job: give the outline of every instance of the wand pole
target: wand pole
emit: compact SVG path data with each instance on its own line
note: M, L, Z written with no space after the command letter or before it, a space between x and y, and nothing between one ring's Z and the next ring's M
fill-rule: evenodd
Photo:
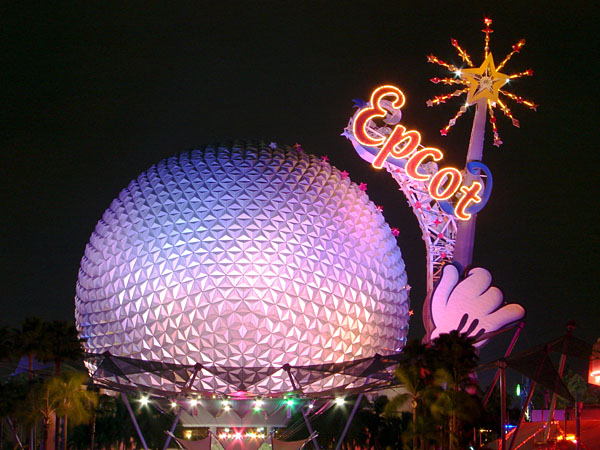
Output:
M464 271L472 262L475 234L476 214L472 214L470 219L465 221L458 221L457 228L457 234L454 252L454 259L461 267ZM487 112L487 100L483 98L477 101L475 114L467 155L467 163L474 161L481 161L483 156L483 147L485 132L485 123ZM479 177L466 171L466 164L465 166L465 186L470 187L474 181L478 181Z

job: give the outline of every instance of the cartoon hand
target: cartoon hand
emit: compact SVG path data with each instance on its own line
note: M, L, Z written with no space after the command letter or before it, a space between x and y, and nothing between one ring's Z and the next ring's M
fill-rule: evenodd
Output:
M482 268L474 268L470 270L465 278L459 281L459 272L456 266L449 264L443 267L441 278L432 295L431 304L431 316L435 328L431 331L430 339L433 340L441 334L456 330L476 339L486 332L491 332L522 319L525 315L525 309L520 305L515 303L503 305L503 295L499 288L491 286L492 278L490 272ZM486 343L486 339L475 344L478 348Z

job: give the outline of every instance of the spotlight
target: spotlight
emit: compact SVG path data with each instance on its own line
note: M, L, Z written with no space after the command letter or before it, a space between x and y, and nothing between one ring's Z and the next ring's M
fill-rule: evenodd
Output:
M335 399L335 403L339 406L343 406L345 403L345 402L344 398L340 397L338 397Z
M177 407L177 403L176 401L172 401L170 405L171 405L171 408L175 408Z
M193 407L197 406L198 402L198 400L194 398L193 399L189 399L191 400L189 401L191 406Z
M149 402L149 397L145 396L142 396L139 400L142 406L146 406Z

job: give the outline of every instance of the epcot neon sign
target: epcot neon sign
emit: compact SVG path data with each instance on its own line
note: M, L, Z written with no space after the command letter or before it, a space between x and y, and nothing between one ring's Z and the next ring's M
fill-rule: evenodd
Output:
M389 117L397 122L401 116L400 110L406 101L402 91L395 86L385 85L375 89L371 95L370 104L358 110L354 116L352 126L353 137L366 153L362 152L361 157L371 160L372 167L382 169L386 163L401 167L409 179L426 183L430 197L438 202L443 210L461 220L469 220L472 214L480 211L488 200L492 187L490 170L479 161L467 164L467 170L477 176L481 170L487 175L488 181L485 186L481 181L473 181L470 186L463 185L463 173L454 167L445 167L432 174L418 170L430 159L437 162L443 159L444 153L437 148L421 146L421 134L415 130L408 130L402 125L396 124L390 133L388 127L376 127L374 120ZM449 200L456 196L454 206ZM376 149L377 153L372 152Z

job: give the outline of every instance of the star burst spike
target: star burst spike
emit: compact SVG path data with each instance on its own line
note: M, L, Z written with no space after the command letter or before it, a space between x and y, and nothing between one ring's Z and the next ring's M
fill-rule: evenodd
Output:
M458 43L459 42L455 39L451 39L451 43L457 50L459 54L463 61L467 63L469 67L473 67L473 63L472 63L468 54L462 48Z
M525 39L521 39L518 43L513 46L512 49L513 49L498 66L497 70L501 70L505 64L509 61L514 54L520 52L521 48L525 45L526 42Z
M525 71L509 74L501 72L503 68L524 46L526 42L523 38L512 46L512 51L504 58L500 64L496 67L490 47L490 34L494 32L491 28L492 20L485 17L482 31L485 35L484 44L484 60L480 67L474 67L469 55L454 38L450 42L468 68L460 68L446 62L431 54L427 58L428 62L436 64L453 73L454 77L442 78L434 77L429 80L436 84L465 86L450 93L445 94L426 100L427 107L441 104L452 98L466 94L466 102L461 105L457 113L440 132L445 136L458 119L466 111L467 107L485 100L494 137L494 145L499 147L502 143L499 136L494 109L498 107L514 126L519 127L519 122L505 103L499 98L500 94L508 99L536 111L538 105L501 88L511 81L523 77L533 75L533 70L529 69Z

